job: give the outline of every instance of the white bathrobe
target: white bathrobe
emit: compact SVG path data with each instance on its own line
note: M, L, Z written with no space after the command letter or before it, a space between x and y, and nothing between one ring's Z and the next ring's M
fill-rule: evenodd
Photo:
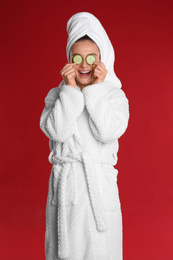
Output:
M46 260L56 260L60 259L77 260L122 260L122 220L120 203L117 182L117 176L118 172L113 166L117 164L118 139L125 131L127 127L129 116L128 101L120 86L115 85L118 81L115 75L105 79L104 82L86 86L82 90L77 86L74 88L67 85L62 81L58 87L51 89L45 99L45 106L40 119L40 126L42 130L49 139L50 150L49 161L53 164L49 182L49 190L46 209L46 233L45 238Z

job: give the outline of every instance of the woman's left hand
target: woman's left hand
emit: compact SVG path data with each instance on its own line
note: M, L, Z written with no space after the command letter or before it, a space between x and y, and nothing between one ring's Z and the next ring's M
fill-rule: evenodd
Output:
M105 63L99 62L95 62L93 63L94 69L93 75L94 77L94 81L91 83L94 84L99 83L104 81L105 78L107 74L107 70L104 64Z

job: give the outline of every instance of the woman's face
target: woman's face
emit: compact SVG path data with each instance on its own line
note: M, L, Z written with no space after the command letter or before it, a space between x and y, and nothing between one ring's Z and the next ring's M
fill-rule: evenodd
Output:
M95 65L89 65L86 61L86 57L90 54L91 54L96 57L96 62L100 62L100 52L98 46L93 42L88 40L84 40L75 43L72 45L70 57L70 63L74 62L72 60L72 59L74 55L79 54L82 56L83 60L81 64L77 65L78 64L75 65L76 75L76 82L77 84L81 89L86 86L92 84L92 83L94 80L94 75L93 73ZM85 72L86 70L86 74Z

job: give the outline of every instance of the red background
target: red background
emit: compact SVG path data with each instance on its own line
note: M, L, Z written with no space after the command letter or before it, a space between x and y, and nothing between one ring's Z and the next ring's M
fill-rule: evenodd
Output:
M81 11L87 11L92 13L100 20L107 32L114 47L116 55L115 70L122 83L125 92L129 100L130 108L130 117L129 126L126 132L120 139L119 161L116 167L119 171L118 180L119 190L123 216L123 232L124 260L173 260L173 252L171 248L173 241L173 190L172 186L173 124L172 98L173 94L173 14L173 2L168 0L156 1L147 0L143 1L100 1L96 0L80 1L38 1L15 1L1 0L0 4L1 34L1 59L0 96L1 136L0 145L1 149L0 202L0 259L5 260L40 260L44 259L45 210L48 187L48 181L51 165L48 161L49 150L48 139L39 128L40 116L44 106L44 99L50 89L57 86L61 80L59 72L66 63L66 55L65 50L67 37L66 28L67 20L75 13Z

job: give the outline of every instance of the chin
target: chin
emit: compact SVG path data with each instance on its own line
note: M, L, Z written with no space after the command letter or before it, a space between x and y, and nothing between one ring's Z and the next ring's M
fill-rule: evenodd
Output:
M92 80L79 80L81 81L77 81L77 85L81 87L84 87L92 84Z

